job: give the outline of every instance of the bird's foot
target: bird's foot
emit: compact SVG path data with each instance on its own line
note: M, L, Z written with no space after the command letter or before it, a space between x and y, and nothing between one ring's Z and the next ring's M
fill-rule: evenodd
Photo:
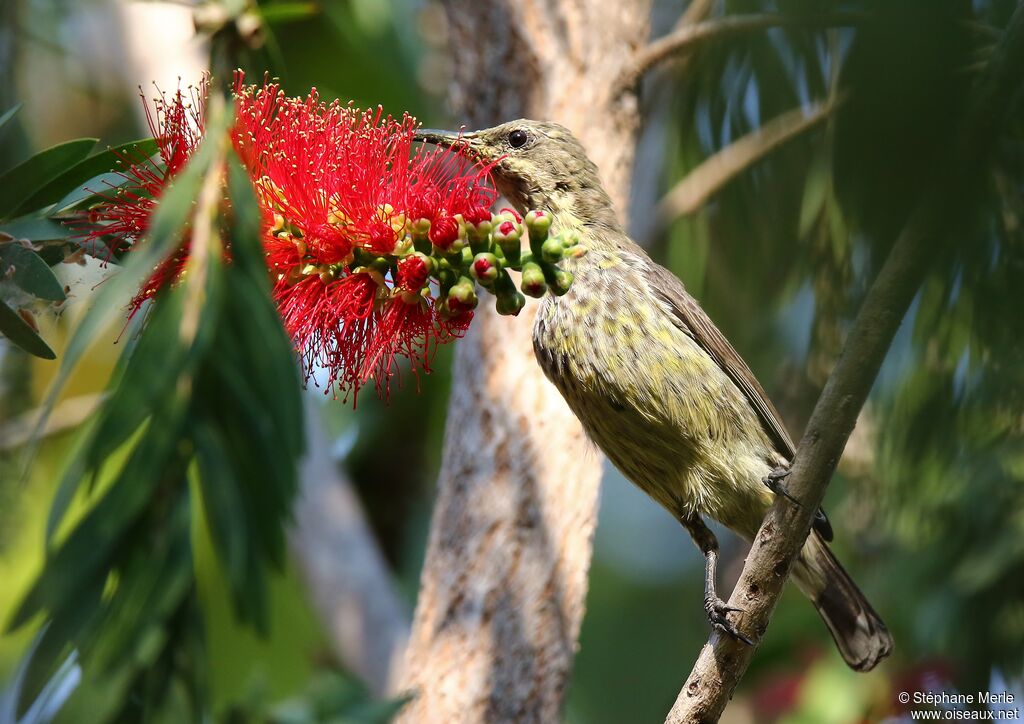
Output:
M735 625L728 620L727 615L730 611L743 613L743 609L731 606L716 596L705 598L704 605L709 621L714 628L737 640L741 641L748 645L753 646L753 642L738 630Z
M791 469L779 466L766 475L762 480L763 484L770 490L777 495L784 497L798 507L802 506L794 496L792 496L782 481L791 474Z

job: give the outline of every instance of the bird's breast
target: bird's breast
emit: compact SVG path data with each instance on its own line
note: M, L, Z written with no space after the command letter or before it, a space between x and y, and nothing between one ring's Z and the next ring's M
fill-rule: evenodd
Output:
M566 296L543 300L534 327L534 348L539 363L594 441L626 476L665 506L678 513L681 505L712 510L715 491L740 485L760 486L759 479L737 471L735 461L750 460L744 467L765 467L763 444L756 419L744 397L715 361L682 329L640 271L598 256L585 267L573 270L577 277Z

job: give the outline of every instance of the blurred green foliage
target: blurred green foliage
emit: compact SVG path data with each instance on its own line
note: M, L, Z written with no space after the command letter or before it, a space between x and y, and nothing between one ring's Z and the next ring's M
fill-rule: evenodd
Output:
M73 497L25 616L41 607L79 638L84 662L92 639L129 645L136 657L100 652L96 676L120 687L83 686L79 706L123 706L128 686L149 702L162 695L166 720L182 721L199 696L225 721L305 722L386 718L393 702L375 710L362 690L336 668L295 575L263 564L281 558L281 540L271 536L253 548L251 531L281 531L275 504L226 517L254 474L282 501L294 483L286 469L241 458L256 446L297 452L295 409L261 416L298 384L281 351L246 380L267 393L260 403L239 400L199 348L179 349L173 331L188 300L169 298L157 305L146 333L129 330L121 342L135 351L114 379L145 376L132 398L114 383L112 399L72 443L67 435L44 440L30 479L22 485L15 457L0 459L0 571L13 590L0 592L4 620L42 565L39 535L57 480L95 479L91 495ZM956 244L938 257L898 339L827 502L837 532L839 553L894 630L897 653L880 671L861 677L844 670L811 606L787 594L733 706L755 721L834 722L877 721L890 710L895 682L932 670L968 692L988 681L995 666L1013 678L1024 674L1024 320L1020 312L1024 273L1024 121L1019 101L983 188L948 213ZM847 0L828 7L865 18L854 26L826 29L794 24L705 46L643 101L663 116L664 189L738 138L793 108L843 95L833 119L785 144L732 181L704 208L647 240L654 255L679 275L754 368L796 432L810 410L866 286L950 148L973 84L1016 3L1011 0ZM708 632L700 605L701 567L682 530L610 527L603 516L567 719L574 722L660 721ZM323 96L415 113L431 124L445 125L435 57L443 49L432 2L349 0L320 3L265 2L267 44L240 60L252 77L270 69L296 95L315 85ZM332 423L356 435L345 457L384 549L410 599L417 585L449 383L445 350L428 379L407 382L387 406L366 398L355 413L335 405ZM36 312L41 332L28 334L0 310L0 326L13 342L39 343L82 366L66 389L78 395L103 389L111 372L109 329L119 330L131 277L98 288L107 302L79 342L67 343L67 322L42 313L58 300L53 280L29 259L21 275L4 282L4 299ZM38 254L50 270L67 235L51 217L109 158L82 143L58 148L0 186L0 228L55 245L33 250L0 246L0 256ZM8 347L0 355L0 408L6 420L39 403L53 371ZM250 366L229 299L242 295L258 307L256 279L212 262L220 282L250 290L222 296L222 321L211 316L204 344L235 349L235 368ZM66 545L82 526L105 516L102 500L129 491L144 526L118 530L117 545ZM151 498L117 484L143 439L194 443L188 455L166 447L159 476L143 476L163 493ZM4 127L0 168L11 169L57 139L40 137L27 106ZM605 551L635 543L677 551L678 564L644 576ZM725 0L717 13L816 13L822 4L808 0ZM146 356L188 355L198 387L180 399L169 364L154 378ZM96 614L123 596L156 594L133 630ZM64 137L101 134L106 144L134 137L120 107L104 127L67 128ZM10 675L31 637L27 631L0 639L0 674ZM188 412L188 430L154 429L143 420L163 405ZM51 624L34 659L44 673L59 663L61 631ZM17 37L19 47L33 49L66 2L48 0L51 18ZM9 64L3 66L2 112L19 100ZM379 450L393 450L400 439L404 464L381 470ZM270 425L254 431L231 418L244 409ZM664 514L637 494L628 502L654 521ZM264 637L239 622L240 612L264 624ZM38 12L21 1L23 31ZM743 549L732 541L726 557L740 561ZM74 584L74 606L60 597ZM62 290L68 264L55 273Z

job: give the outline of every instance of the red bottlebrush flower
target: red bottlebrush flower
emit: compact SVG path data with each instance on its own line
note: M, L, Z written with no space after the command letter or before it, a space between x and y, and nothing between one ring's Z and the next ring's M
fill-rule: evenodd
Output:
M465 220L471 223L476 224L486 221L490 221L492 217L489 204L482 204L480 205L473 206L466 211L464 215Z
M431 222L431 239L446 249L459 236L460 218L475 222L489 218L496 193L487 181L487 168L467 167L457 155L440 149L413 148L414 118L384 116L380 108L368 111L321 101L314 89L306 98L288 98L274 82L248 87L238 73L235 86L236 122L232 135L234 147L252 179L263 213L266 260L281 318L310 376L318 367L326 370L332 387L348 397L371 379L384 394L402 356L410 360L413 370L426 370L436 346L463 334L472 314L442 319L430 294L430 267L425 257L412 254L411 223L425 218ZM205 86L158 100L148 118L159 147L159 163L149 159L126 160L126 185L91 211L89 239L115 238L116 250L129 249L148 231L151 214L164 187L185 165L203 133ZM176 281L188 259L188 237L176 254L159 267L131 304L132 313L163 287Z
M342 278L324 282L319 275L309 275L294 283L282 280L275 286L274 295L283 323L291 335L308 373L319 367L328 371L330 385L357 392L364 380L361 375L363 361L367 356L375 325L374 314L379 284L369 273L355 273Z
M449 248L459 236L459 224L454 218L445 216L434 220L429 231L429 238L432 243L440 249L445 250Z
M385 117L381 110L361 111L337 103L323 104L314 90L306 99L284 97L275 83L258 87L237 87L239 122L234 141L255 180L262 203L285 221L276 234L287 232L303 250L298 262L288 245L268 240L268 262L281 276L274 294L284 309L286 295L293 313L282 316L306 363L325 367L341 391L356 391L372 377L379 391L386 392L390 378L397 374L396 357L408 358L414 369L429 370L429 360L438 342L447 341L462 333L465 328L437 316L433 302L418 295L430 275L425 263L410 256L399 261L395 280L377 279L377 288L391 286L394 292L376 292L375 313L346 327L347 314L336 298L328 299L327 289L351 276L371 276L360 270L354 253L360 250L380 258L395 255L413 220L431 220L431 240L445 249L459 236L458 215L488 218L496 193L486 182L486 169L461 170L463 161L442 149L413 149L414 119ZM292 300L289 285L314 274L321 284L301 282L304 292ZM310 334L310 328L325 330L324 319L346 331L341 335ZM303 316L298 307L315 310ZM325 316L318 307L332 307Z
M111 186L101 194L103 201L92 207L84 218L76 221L73 225L82 230L83 243L91 254L108 262L114 254L128 250L145 235L158 199L172 178L180 172L199 143L205 128L205 102L208 86L206 78L197 86L191 86L183 92L179 87L169 98L163 92L145 107L148 124L157 145L159 159L121 156L123 170L117 172L124 182ZM130 313L135 314L144 302L178 277L187 261L187 238L180 249L157 268L130 303ZM111 245L107 246L103 239L111 239Z
M402 259L398 264L398 273L395 287L411 292L419 292L429 280L430 270L424 257L415 254Z

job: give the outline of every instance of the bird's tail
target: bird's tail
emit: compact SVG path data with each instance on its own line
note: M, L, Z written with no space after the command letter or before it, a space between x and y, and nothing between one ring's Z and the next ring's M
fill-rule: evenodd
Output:
M893 651L893 639L884 623L817 533L812 531L794 568L796 582L801 591L810 598L830 631L843 658L852 669L859 671L869 671Z

